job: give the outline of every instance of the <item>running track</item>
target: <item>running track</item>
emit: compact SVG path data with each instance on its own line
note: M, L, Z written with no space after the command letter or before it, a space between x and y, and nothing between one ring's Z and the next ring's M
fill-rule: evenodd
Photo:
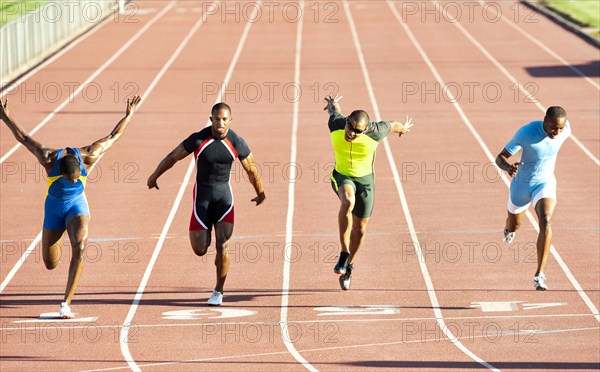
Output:
M512 370L600 370L600 293L599 74L598 50L515 2L389 2L385 1L228 3L147 1L130 9L128 18L109 19L64 52L6 91L12 113L39 141L51 147L85 145L109 132L123 114L126 96L140 92L144 101L123 139L103 158L90 178L87 194L93 217L84 273L72 305L79 320L72 322L40 321L39 314L57 311L64 289L70 256L67 239L62 263L54 272L45 271L36 239L40 231L45 183L42 170L3 125L0 129L1 176L1 370L335 370L360 369L459 370L481 368ZM202 259L193 255L187 236L193 180L187 158L159 179L160 191L148 191L144 183L160 159L190 133L204 127L212 104L222 99L233 105L233 128L246 139L260 164L268 198L264 206L252 206L253 191L237 164L232 173L237 222L231 246L232 263L223 306L217 311L204 305L214 284L214 250ZM550 292L532 290L536 229L526 220L512 246L500 242L508 188L490 163L519 126L542 117L544 108L552 104L566 107L576 140L565 142L558 161L559 202L553 223L555 249L546 268ZM364 247L357 262L351 290L342 292L332 271L337 255L337 201L327 182L333 159L322 101L324 96L341 92L343 113L362 107L375 119L414 117L414 130L400 140L392 135L379 148L376 162L377 200Z

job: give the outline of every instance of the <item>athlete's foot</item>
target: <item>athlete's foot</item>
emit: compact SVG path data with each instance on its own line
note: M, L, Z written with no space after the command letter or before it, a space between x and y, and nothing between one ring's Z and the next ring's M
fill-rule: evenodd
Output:
M353 264L348 264L346 270L345 274L341 275L339 278L340 285L343 290L345 291L349 289L350 288L351 278L351 273L353 268Z
M210 298L208 299L207 304L213 306L220 306L222 303L223 297L223 293L217 290L214 290Z
M347 269L349 258L349 253L347 252L342 251L339 258L337 263L334 268L334 273L339 274L345 274Z
M536 276L534 276L534 281L533 279L534 284L534 288L537 290L542 290L544 291L548 289L545 282L546 279L544 273L540 273Z
M516 233L517 232L512 232L506 229L504 229L504 237L503 241L509 244L514 240Z
M62 302L60 305L59 318L64 319L73 319L74 317L74 315L71 310L69 305L65 302Z

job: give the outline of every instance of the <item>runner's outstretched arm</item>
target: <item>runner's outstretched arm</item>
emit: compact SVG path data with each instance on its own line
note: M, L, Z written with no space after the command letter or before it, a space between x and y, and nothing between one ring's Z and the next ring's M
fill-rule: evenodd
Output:
M123 135L141 100L141 96L137 95L127 100L126 113L124 117L120 120L108 136L102 138L87 146L80 148L81 155L85 165L90 166L94 164L99 159L101 155L114 145L119 138Z
M186 150L182 143L180 144L172 151L160 162L155 170L152 175L148 178L147 183L148 188L150 189L154 188L159 189L157 182L158 178L164 173L172 167L180 160L184 159L186 157L191 153Z
M56 150L54 149L44 147L43 145L32 138L26 131L10 114L7 105L8 100L7 97L3 103L0 100L0 119L5 122L5 123L11 131L19 143L20 143L37 158L40 163L47 169L51 168L52 156Z

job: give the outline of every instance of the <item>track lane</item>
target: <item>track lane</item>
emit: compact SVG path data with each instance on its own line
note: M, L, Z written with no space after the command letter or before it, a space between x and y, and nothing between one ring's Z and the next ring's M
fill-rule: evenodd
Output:
M431 123L430 138L416 148L423 162L415 176L410 178L406 189L409 200L426 200L433 208L415 209L415 223L418 230L427 229L421 234L423 243L428 246L428 262L432 262L432 276L435 283L440 283L441 290L440 301L444 306L456 306L475 307L465 313L472 316L477 312L474 302L510 301L509 296L516 298L515 293L518 287L517 278L512 273L515 268L531 269L533 263L521 261L523 256L515 261L511 251L499 245L494 237L501 231L493 227L494 214L478 215L476 220L469 218L474 210L503 210L494 206L505 204L506 190L502 184L494 185L476 173L473 182L464 176L451 181L450 176L436 169L435 165L446 166L454 163L459 168L465 160L476 161L481 153L471 134L454 125L462 125L459 120L448 119L441 115L425 121ZM465 342L494 365L497 359L504 360L524 354L522 342L531 342L531 338L514 339L506 336L511 332L505 330L516 324L523 326L537 326L540 331L548 327L557 326L557 322L536 321L530 323L488 322L471 323L471 334L490 332L488 339L473 342L467 337ZM518 294L525 299L533 296L532 302L567 302L571 308L563 308L563 311L586 311L586 307L574 292L569 291L570 284L563 279L557 286L557 292L545 294L545 301L538 298L540 294L530 290ZM390 87L383 83L390 74L381 64L371 59L374 80L381 91L389 91ZM417 30L426 26L421 24L409 25L419 41L423 41L428 53L433 39L424 37L424 31ZM428 144L444 143L446 152L442 153L435 152L424 155L422 148ZM380 12L363 10L360 14L365 25L370 14L380 16ZM586 336L591 338L597 331L593 317L589 316L586 322L594 331ZM503 347L497 354L486 352L492 342ZM556 353L554 358L548 359L547 369L565 354ZM459 325L463 335L468 335L469 320ZM490 193L484 194L483 190L492 187L500 187L497 195ZM544 348L550 348L554 344L544 336L539 342L544 342ZM471 147L476 157L465 158L464 154ZM467 231L456 216L466 216ZM443 72L447 65L434 61L434 65ZM452 132L453 146L449 148L446 138ZM547 272L560 269L549 263ZM501 257L489 255L498 252L496 247L500 248ZM392 108L394 103L393 97L386 100ZM476 76L471 68L470 78L477 80ZM501 289L506 286L513 289L504 293ZM373 27L363 27L364 32L372 31ZM468 50L461 48L463 55L470 55ZM480 282L474 284L473 277L481 278ZM560 313L560 310L551 309L549 313ZM544 310L537 310L533 313L545 314ZM402 64L402 57L397 56L398 64ZM429 177L430 182L423 182L423 177ZM477 164L485 164L484 157ZM447 35L451 35L450 30L443 30ZM591 353L595 347L587 346ZM435 32L441 32L438 24ZM406 146L412 148L415 141ZM431 181L439 176L439 182ZM527 356L523 360L535 360ZM483 301L476 298L487 297ZM515 287L510 286L514 279ZM450 119L456 115L451 112ZM505 274L510 269L510 276ZM491 336L498 336L496 341ZM499 270L503 265L504 271ZM374 34L371 39L377 38Z
M389 168L381 148L376 163L376 185L377 199L374 213L369 224L365 246L358 257L351 290L347 292L340 291L336 275L331 272L339 251L337 232L337 212L339 205L329 183L328 175L333 164L332 150L326 126L327 115L321 112L322 104L304 101L301 121L315 124L299 130L299 162L312 171L298 186L298 200L306 200L298 210L297 227L317 232L317 236L304 238L300 235L297 240L308 254L292 267L293 285L299 288L310 285L317 294L305 299L301 297L291 299L296 303L312 303L311 307L294 309L290 316L294 319L323 319L320 337L315 339L303 339L298 345L299 350L322 348L321 352L305 354L309 362L319 369L327 370L371 368L384 366L397 367L423 364L431 366L451 360L471 361L439 334L418 264L417 260L406 261L399 251L400 242L410 240ZM347 115L351 110L361 107L371 112L367 90L360 69L346 17L341 13L339 24L311 25L306 27L306 42L303 75L307 81L336 81L339 85L339 92L345 96L341 105ZM332 54L326 52L330 47L326 39L316 39L323 33L336 35L336 48ZM423 340L424 334L418 330L422 327L428 329L436 342L435 346ZM392 136L389 141L402 149L405 142ZM384 313L390 311L399 311L401 315ZM395 112L394 118L407 112ZM403 317L403 321L393 322L397 317ZM437 352L430 353L432 347L438 348ZM377 305L390 306L387 310ZM322 309L333 306L337 309ZM316 195L315 187L321 191ZM378 55L386 52L379 50ZM389 327L394 324L394 331Z
M171 231L180 231L176 245L168 244L159 257L148 283L150 287L161 285L172 272L175 264L177 272L201 274L179 276L177 282L195 290L177 302L191 305L187 307L174 307L172 302L167 302L156 308L140 307L134 319L135 323L174 322L162 319L163 312L189 309L204 313L197 321L204 323L184 335L176 328L166 330L145 328L140 335L142 343L129 345L133 358L141 368L148 368L147 348L167 350L156 369L197 369L210 360L213 365L228 369L241 367L260 370L269 365L284 365L293 369L297 362L286 352L281 339L278 321L281 289L276 285L282 281L275 273L283 264L285 209L285 192L287 185L282 176L271 172L281 172L286 162L291 126L290 103L285 101L280 88L274 97L264 94L254 101L246 87L266 87L273 82L293 82L293 66L295 25L277 17L273 22L262 20L253 24L236 66L222 98L232 106L232 128L247 140L261 167L268 198L264 206L255 207L248 201L255 195L237 161L233 169L232 182L236 204L236 225L230 248L232 262L223 304L218 310L242 310L257 311L256 315L229 319L212 318L205 304L214 284L214 246L204 258L195 257L186 238L190 215L188 195L192 193L193 179L188 185L185 198L177 212ZM269 354L260 362L249 366L246 355ZM141 305L154 301L155 297L151 294L142 298ZM221 84L220 73L210 81ZM231 358L231 348L224 345L235 345L235 354ZM282 51L283 44L288 52L274 54L275 50ZM267 218L278 223L261 224ZM198 120L191 126L197 131ZM193 97L191 102L197 102L198 97Z
M116 197L112 200L98 195L104 207L94 208L93 191L88 192L94 221L104 221L92 225L92 241L97 237L106 239L99 247L101 256L94 266L88 264L73 304L74 311L80 312L79 317L100 316L100 325L119 324L125 316L134 293L134 284L140 278L158 233L164 221L161 211L170 203L178 184L162 183L162 196L157 196L153 201L154 212L146 215L141 225L140 215L135 213L114 215L125 205L135 210L146 204L145 177L155 165L140 149L145 145L160 144L170 138L174 141L177 134L166 130L160 138L155 137L165 126L165 121L177 114L178 110L166 107L160 110L149 111L153 115L144 118L144 108L139 112L125 138L138 138L139 142L135 146L127 147L124 140L107 154L118 159L129 157L139 166L140 177L134 185L116 182L110 177L101 178L93 189L101 194L114 195L118 194L115 188L124 187L128 199ZM59 300L39 301L38 288L54 292L59 299L64 287L61 283L55 287L43 286L59 277L64 281L67 265L62 264L54 273L39 273L40 266L24 265L26 270L17 277L14 290L20 293L28 291L19 283L27 277L26 287L33 289L32 298L25 301L15 300L3 295L3 307L19 305L13 310L18 313L17 318L22 318L21 306L33 304L26 309L34 316L48 310L49 302L56 304ZM99 338L90 337L86 334L81 334L74 340L66 339L65 333L52 345L54 349L66 353L72 347L80 348L81 344L94 346L81 355L79 368L88 368L99 365L112 366L123 364L119 349L119 336L113 337L112 332L101 333ZM27 328L17 328L12 338L35 348L23 350L22 345L17 342L9 344L22 348L17 354L23 356L14 360L21 364L28 354L35 356L41 344L51 343L51 339L44 335L44 328L38 327L36 335L39 339L34 343L27 343L23 336L27 332ZM156 92L144 98L146 107L155 107L162 101L160 97L168 92L159 84ZM177 28L185 31L185 24L189 29L199 16L190 12L187 17L177 14ZM49 366L63 367L72 363L71 359L58 357ZM154 64L159 68L163 65L154 59L145 61L149 64L150 70L141 69L139 73L151 71ZM184 35L171 33L173 49ZM93 322L89 327L92 331L99 329ZM111 201L115 203L116 208L109 209ZM100 350L104 358L98 359L97 354ZM132 188L140 190L131 195ZM152 133L152 139L147 139L148 133ZM168 27L174 27L175 23L169 23ZM38 279L32 283L31 277ZM11 314L3 312L3 317ZM165 52L164 59L169 58ZM124 305L120 310L118 304ZM168 151L165 144L164 152ZM58 326L63 331L64 326ZM112 305L107 309L106 304Z
M561 238L561 234L555 234L555 243L560 250L561 245L569 248L573 241L581 242L583 246L593 246L598 239L600 200L596 194L584 191L586 187L598 188L598 170L595 165L586 161L584 156L569 140L563 147L557 166L556 174L559 184L559 205L557 209L556 218L560 216L560 210L565 207L577 210L575 222L568 226L569 230ZM450 22L437 24L436 31L429 25L416 22L411 28L445 81L447 86L454 84L465 87L469 82L476 81L496 82L503 88L502 92L506 92L508 82L470 42L459 37L460 33ZM512 97L503 96L497 102L482 94L474 94L472 100L463 95L459 102L492 152L503 147L514 131L527 122L539 118L540 113L532 104L525 101L512 102ZM589 275L584 273L590 272L592 278L600 277L600 271L596 270L600 263L600 257L588 257L570 249L565 249L564 254L569 265L574 264L573 271L582 273L587 280ZM449 37L455 40L452 60L459 57L460 53L464 54L468 67L448 62L448 51L439 43L430 38L431 33L438 31L442 26ZM592 279L581 283L584 287L592 290L593 301L598 308L598 298L594 291L597 286L597 280ZM497 129L501 125L506 125L506 135L500 136ZM594 104L593 96L587 98L588 107L593 108ZM575 186L572 190L563 188L563 182ZM572 179L572 173L582 174L584 178ZM489 161L477 163L483 171ZM433 96L424 96L426 102L432 103ZM493 183L498 180L492 175L489 180ZM555 220L555 227L560 228L559 220ZM416 94L412 99L424 98ZM590 259L598 265L589 264ZM568 102L562 105L568 106ZM574 128L576 124L572 121Z

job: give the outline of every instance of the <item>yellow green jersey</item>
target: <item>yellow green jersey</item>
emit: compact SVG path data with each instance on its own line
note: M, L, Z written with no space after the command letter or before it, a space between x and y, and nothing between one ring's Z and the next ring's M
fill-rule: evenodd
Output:
M359 135L351 142L345 141L345 134L346 118L339 113L335 113L330 116L328 125L330 130L332 144L334 149L335 157L335 170L340 173L352 177L363 177L373 173L375 156L379 142L385 138L389 133L391 129L390 123L385 121L375 122L370 122L365 132Z

